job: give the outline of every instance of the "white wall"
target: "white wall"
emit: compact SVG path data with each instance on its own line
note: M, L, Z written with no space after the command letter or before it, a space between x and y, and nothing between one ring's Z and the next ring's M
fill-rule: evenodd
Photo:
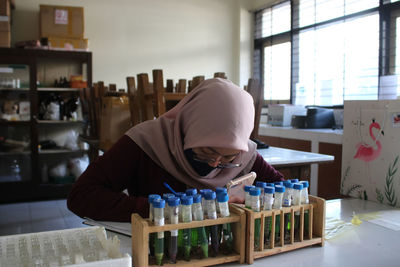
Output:
M164 79L170 78L176 80L180 78L190 79L197 75L204 75L208 78L218 71L224 71L231 80L242 86L250 76L251 70L251 55L252 33L246 32L247 27L251 26L252 16L246 9L249 5L243 6L243 0L121 0L114 1L102 0L18 0L13 15L12 42L35 39L39 38L38 20L39 10L39 4L78 6L83 6L85 15L85 37L89 39L89 47L93 54L93 81L102 80L106 83L117 83L117 88L126 88L125 78L145 72L151 74L152 69L159 68L164 69Z

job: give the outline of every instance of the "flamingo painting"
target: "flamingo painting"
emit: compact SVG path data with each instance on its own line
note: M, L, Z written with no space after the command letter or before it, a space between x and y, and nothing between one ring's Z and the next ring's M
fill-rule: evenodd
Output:
M369 127L369 134L373 142L376 146L368 144L364 142L360 142L356 145L357 151L355 155L354 156L355 159L359 159L365 162L370 162L374 160L379 157L380 154L382 149L382 146L379 140L377 140L373 132L373 129L378 129L384 136L384 132L381 129L381 127L379 123L375 122L373 118L372 122Z

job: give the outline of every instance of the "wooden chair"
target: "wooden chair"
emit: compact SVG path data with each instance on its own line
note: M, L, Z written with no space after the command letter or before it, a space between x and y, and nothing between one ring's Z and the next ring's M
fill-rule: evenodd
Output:
M127 77L127 85L129 100L131 118L131 122L132 126L140 123L147 120L151 120L155 118L154 106L153 102L154 96L153 86L150 86L148 78L148 74L142 73L137 75L138 84L136 88L134 77Z
M214 74L214 78L220 78L227 79L227 77L225 73L226 72L215 72Z
M195 88L202 82L205 80L205 76L197 76L193 77L193 78L191 82L191 86L190 86L188 91L190 92L191 91Z
M163 71L159 69L155 69L153 72L153 78L154 100L154 107L155 113L157 117L163 114L174 106L182 99L186 96L186 84L187 80L183 79L180 79L177 85L176 92L174 93L172 88L173 84L173 80L167 80L167 88L164 88L163 83Z
M254 141L257 145L258 150L259 149L264 148L268 148L269 146L258 139L259 137L258 133L259 129L260 120L262 107L263 103L263 88L258 81L258 80L250 78L248 81L248 83L246 87L245 85L245 89L253 98L255 110L254 128L250 136L250 139Z

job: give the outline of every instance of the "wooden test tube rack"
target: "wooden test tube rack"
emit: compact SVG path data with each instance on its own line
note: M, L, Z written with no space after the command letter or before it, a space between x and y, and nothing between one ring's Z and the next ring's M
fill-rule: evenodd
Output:
M187 266L211 266L224 263L237 261L240 263L244 263L245 259L245 250L246 230L246 212L235 205L229 205L230 213L230 217L220 218L214 220L208 219L201 221L195 221L188 223L170 224L166 224L163 226L154 226L154 224L147 219L142 218L139 214L132 214L132 250L133 266L158 266L156 265L149 265L149 234L154 233L179 229L195 228L204 226L218 225L227 223L231 223L231 227L233 234L234 242L232 254L226 255L221 252L217 257L209 257L205 259L193 259L190 261L179 260L174 264L164 260L163 266L174 266L178 267ZM168 255L164 255L164 258L168 258Z
M246 234L246 262L251 265L255 259L269 256L301 248L318 244L323 247L324 243L325 213L325 200L321 198L309 195L309 204L303 204L298 206L286 207L276 211L276 209L256 212L246 208L242 205L236 205L245 210L247 219L246 223L247 227ZM299 235L299 239L295 241L294 227L290 228L290 241L285 243L284 236L284 220L285 214L290 214L290 222L291 226L294 226L294 216L296 212L300 212ZM264 247L264 233L265 219L269 217L272 219L271 224L270 247ZM259 249L255 250L254 242L255 222L256 219L260 219L260 233L259 240L260 240ZM279 246L275 242L275 232L276 216L280 215L280 227ZM308 235L305 237L305 231L304 214L308 210L309 216Z

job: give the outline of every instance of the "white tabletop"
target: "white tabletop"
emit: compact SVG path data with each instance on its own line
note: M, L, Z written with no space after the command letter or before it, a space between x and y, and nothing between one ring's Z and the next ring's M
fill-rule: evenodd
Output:
M270 147L266 149L257 149L258 153L271 165L275 167L282 166L290 166L317 163L331 162L334 161L334 156L323 154L307 152L275 147Z
M369 266L373 267L382 266L388 267L391 266L400 266L400 231L394 231L367 221L363 221L361 225L355 226L332 239L326 240L324 247L317 246L300 249L255 260L253 266L313 266L318 267L322 266L326 267L335 266L349 266L353 267L360 266L364 267ZM370 201L366 201L358 199L345 199L343 200L330 200L326 202L326 217L333 217L348 222L352 219L353 210L357 214L387 210L391 210L391 207ZM244 266L237 263L230 263L223 266Z
M349 266L353 267L360 266L370 266L372 267L383 266L387 267L392 266L400 267L400 231L394 231L370 222L365 221L359 226L353 226L347 231L330 240L326 240L324 247L316 246L304 248L255 260L253 266L316 266L314 267L327 266ZM340 219L346 222L350 222L354 210L355 214L387 210L394 210L391 207L374 202L357 199L343 199L341 200L330 200L326 202L326 218L332 217ZM131 254L131 239L125 236L120 236L122 251ZM220 266L248 266L247 264L229 263Z

